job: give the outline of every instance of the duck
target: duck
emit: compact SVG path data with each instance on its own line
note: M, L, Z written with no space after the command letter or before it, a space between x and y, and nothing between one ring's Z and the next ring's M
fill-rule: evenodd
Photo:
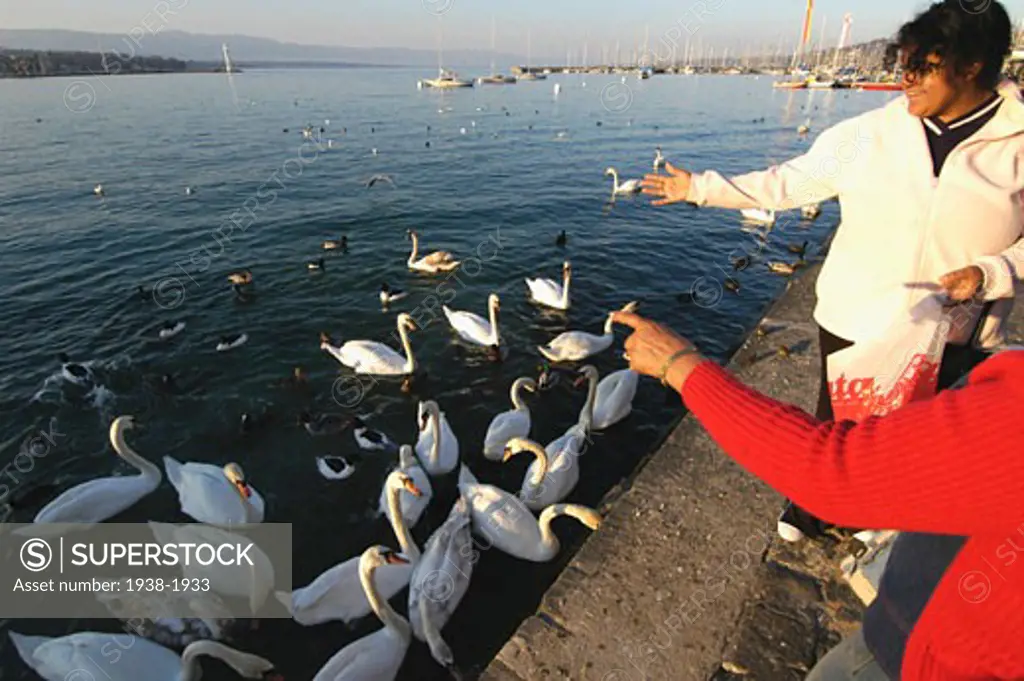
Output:
M237 463L229 463L222 467L204 463L188 462L184 464L166 455L163 460L167 478L178 493L180 506L183 513L202 523L225 526L263 522L265 505L262 495L247 483L243 470Z
M407 235L412 241L412 251L406 263L411 270L429 273L449 272L460 266L461 262L454 259L451 253L444 251L435 251L419 259L419 236L414 230L408 230Z
M557 236L555 241L555 245L559 247L565 247L567 244L567 234L565 230L562 230L558 236Z
M322 456L316 458L316 466L321 476L329 480L344 480L350 477L356 471L356 464L360 462L357 457L350 455L349 457L335 456Z
M322 244L322 250L337 250L346 251L348 248L347 236L343 236L338 240L325 240Z
M397 451L398 447L387 435L380 431L371 428L359 417L354 417L351 422L354 437L357 444L361 449L369 451Z
M81 363L71 362L67 354L62 352L57 356L62 365L61 371L64 379L81 387L91 387L95 382L95 377L91 369Z
M302 390L309 388L309 382L308 375L302 366L297 366L293 368L291 375L275 381L272 386Z
M552 455L537 443L527 438L513 438L507 444L504 450L503 461L507 462L515 455L524 452L532 453L536 458L527 470L518 496L530 510L539 511L566 498L577 485L579 478L579 457L586 437L571 438L574 445L564 447Z
M736 279L729 277L724 280L723 285L724 289L731 291L729 292L738 293L740 290L740 283Z
M568 310L571 303L570 298L571 264L567 261L563 263L563 282L560 284L550 279L535 279L525 278L529 290L531 299L541 305L560 310Z
M610 167L605 170L605 175L610 175L613 179L613 187L612 192L613 196L618 195L629 195L639 193L642 189L641 181L636 179L628 180L620 184L618 172L615 168Z
M367 549L359 559L358 568L359 582L374 613L384 626L380 629L349 644L334 654L314 676L313 681L394 681L401 667L412 638L411 626L407 620L395 612L382 593L380 576L374 574L384 567L409 564L409 560L381 546L374 546Z
M466 466L462 466L459 478L459 493L465 498L471 514L473 532L498 549L517 558L533 562L546 562L552 560L560 551L560 544L550 525L555 517L566 515L574 518L594 531L601 525L601 517L594 509L574 504L556 504L545 508L537 519L517 496L493 486L480 483Z
M241 286L250 285L253 281L253 277L250 270L247 269L237 272L230 273L227 278L230 283Z
M454 663L454 655L440 633L460 603L468 589L474 566L480 554L473 548L472 520L466 500L460 496L455 502L446 520L429 538L413 570L408 600L413 634L419 640L426 642L434 659L442 666L452 670Z
M289 592L281 591L275 592L275 598L288 609L294 621L303 626L311 626L334 620L350 623L364 617L372 611L372 601L359 586L360 557L356 556L333 566L320 574L308 585ZM388 492L388 504L395 512L390 516L392 527L404 554L405 562L380 570L373 579L380 595L386 602L409 584L413 569L413 563L419 559L420 552L399 511L400 498L408 494L415 495L419 490L409 476L399 471L393 471L388 477L384 487Z
M787 245L787 250L791 253L795 254L802 260L806 254L807 249L809 245L809 242L805 240L802 244L791 244Z
M598 382L599 374L595 367L589 365L582 368L580 372L583 376L580 381L585 380L589 381L589 390L593 397L588 397L592 410L592 428L596 431L604 430L623 420L631 413L633 400L639 383L639 374L631 369L624 369L610 373Z
M243 333L235 333L237 334L222 335L215 349L219 352L223 352L235 349L245 344L248 340L247 334Z
M462 340L474 345L489 347L502 345L498 323L500 308L500 300L497 294L491 293L488 298L489 321L472 312L460 311L453 311L446 304L441 307L448 322Z
M48 503L36 514L33 523L96 523L104 521L122 512L156 490L162 479L159 467L143 458L128 445L124 433L137 427L133 416L124 415L114 419L109 428L108 435L111 446L116 454L138 471L139 475L125 475L97 478L68 489Z
M821 209L820 204L814 203L807 205L801 207L801 214L804 219L813 220L817 218L821 213Z
M186 328L186 324L182 321L168 321L161 325L158 334L160 339L168 339L177 335Z
M517 437L527 437L531 429L531 416L529 408L523 400L522 391L536 392L538 385L534 379L527 377L519 377L513 383L510 390L510 398L513 408L495 416L489 425L484 438L483 453L486 458L493 461L500 461L503 455L506 443L511 439Z
M307 269L311 271L325 271L325 261L322 257L314 261L307 262Z
M666 167L667 159L663 156L661 147L657 146L655 152L656 150L655 157L653 163L653 169L656 171L660 170Z
M434 400L419 403L418 415L419 435L415 451L425 470L432 476L438 476L450 473L459 465L459 443L444 414Z
M546 392L554 388L560 381L560 374L555 370L547 362L543 362L538 368L539 373L536 381L539 391Z
M281 676L274 673L275 667L271 662L261 657L239 651L218 642L205 640L190 643L180 655L152 641L133 637L130 645L118 645L116 663L110 662L102 670L106 681L138 681L143 678L149 681L187 681L200 678L201 670L198 658L205 656L221 660L245 679L284 680ZM9 630L8 634L20 658L41 677L49 681L68 681L87 678L92 675L87 670L97 667L96 660L111 658L112 633L106 632L78 632L60 637L30 636Z
M383 282L381 286L379 295L382 306L386 307L392 303L405 298L408 294L403 290L391 288L387 282Z
M732 264L735 271L742 271L749 267L752 262L752 257L749 255L742 255L731 260Z
M415 527L433 497L433 489L428 475L414 454L412 447L406 444L399 449L399 464L397 470L409 478L418 492L410 495L401 495L399 506L403 524L409 528ZM388 495L389 491L387 479L379 497L378 511L386 516L391 524L395 524ZM405 489L411 490L408 484Z
M333 435L342 432L347 429L352 425L352 419L348 417L339 414L327 413L312 415L308 412L304 411L299 414L299 422L310 435L317 436Z
M780 261L767 263L767 267L772 273L784 276L791 276L801 267L802 263L789 263Z
M106 193L102 184L96 184L93 190L94 195L103 197Z
M608 349L614 341L613 323L612 318L613 312L609 312L604 327L604 333L600 336L581 331L574 331L564 332L555 338L546 346L538 346L538 351L548 360L554 362L567 362L580 361ZM634 301L624 306L620 311L627 312L634 312L639 304Z
M349 341L340 347L334 344L330 336L325 333L321 333L321 349L329 353L342 364L352 369L359 374L389 376L407 376L415 373L417 366L408 335L410 331L419 329L408 313L400 313L397 318L396 325L406 356L401 355L390 347L380 342L363 340Z

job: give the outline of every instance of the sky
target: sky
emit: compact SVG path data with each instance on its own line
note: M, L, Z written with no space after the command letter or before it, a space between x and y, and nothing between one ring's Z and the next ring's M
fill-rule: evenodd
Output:
M374 47L397 46L436 49L442 34L444 48L490 48L492 18L497 27L495 40L498 51L525 54L529 32L533 55L539 58L573 55L572 62L579 63L586 43L589 62L597 61L605 50L612 54L617 43L624 56L642 44L648 31L652 50L659 40L675 31L681 46L690 32L693 41L720 51L775 50L780 43L790 52L798 39L806 0L95 0L87 3L80 0L0 0L0 28L59 28L124 34L147 19L150 26L200 33L246 34L296 43ZM816 0L812 34L816 44L824 32L825 46L836 44L845 12L853 14L852 35L854 42L890 36L901 23L929 4L926 0ZM1002 0L1016 23L1024 18L1024 0ZM158 6L168 7L164 20L155 19ZM974 4L988 0L963 0Z

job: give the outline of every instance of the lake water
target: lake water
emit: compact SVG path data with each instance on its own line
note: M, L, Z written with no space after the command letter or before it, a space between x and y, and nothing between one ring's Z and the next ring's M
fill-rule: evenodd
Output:
M345 373L318 345L321 330L341 339L391 339L396 311L411 311L425 327L411 336L424 373L410 395L384 380L353 407L398 442L414 442L416 399L437 399L461 441L464 460L482 480L516 490L528 461L520 457L505 465L485 462L478 449L491 416L508 408L508 387L517 376L538 374L537 347L567 328L598 332L609 310L638 299L641 313L670 323L719 359L739 343L785 284L760 263L735 275L742 289L721 295L720 283L731 271L730 254L756 247L735 212L685 207L654 209L642 198L609 201L608 165L633 179L650 170L655 146L684 167L740 172L796 156L810 145L795 130L808 117L815 131L886 101L882 93L773 91L768 77L660 76L623 85L617 76L556 76L544 81L443 93L415 88L416 79L432 75L408 69L352 69L183 75L0 82L0 315L6 330L0 337L0 463L16 496L43 482L70 485L125 469L105 440L110 419L130 413L145 427L128 438L146 458L240 463L267 503L266 521L294 523L294 581L297 586L373 543L396 544L384 519L374 515L381 484L393 460L368 454L352 479L332 483L317 475L314 456L356 452L352 437L311 438L295 422L301 409L341 412L331 388ZM550 564L528 564L490 550L482 556L465 600L444 633L468 677L483 667L541 597L588 532L565 519L555 524L564 551ZM683 409L655 383L644 381L629 419L594 440L572 501L592 505L633 471ZM508 358L498 365L463 347L442 320L431 324L430 299L440 280L408 272L407 229L417 229L427 250L442 248L472 260L452 286L454 308L484 313L489 292L500 292ZM304 629L288 621L268 621L239 646L271 657L288 679L308 679L337 649L380 626L369 617L350 630L337 624ZM563 387L533 398L534 438L547 443L574 421L586 394ZM527 302L524 275L558 277L563 259L573 263L572 309L565 315L544 312ZM792 258L785 245L811 240L810 254L838 222L838 207L828 203L818 221L777 228L765 246L765 259ZM122 521L186 521L166 480L158 490L118 518ZM59 380L58 352L91 365L107 390L84 398ZM116 622L6 622L23 633L58 634L87 629L116 630ZM449 678L420 643L412 644L401 679ZM445 482L414 534L421 544L447 514L455 493ZM59 436L45 455L13 469L20 446L52 423ZM270 385L299 364L307 369L317 394L310 400ZM254 301L237 304L225 276L240 267L255 273ZM256 438L239 436L240 414L265 411L275 418ZM0 678L33 679L3 637ZM384 314L376 297L382 280L412 293ZM623 367L620 344L593 359L602 374ZM221 334L248 333L249 343L227 354L214 351ZM188 328L173 340L160 342L155 329L167 320L183 320ZM344 256L321 253L320 242L345 235L351 247ZM303 142L299 130L306 124L326 127L320 146ZM181 394L156 391L155 378L174 373ZM12 520L29 521L46 498L14 511ZM389 173L396 186L363 186L376 173ZM326 255L326 272L310 275L306 262ZM157 299L135 295L138 285L157 288ZM570 238L564 250L553 243L563 228ZM684 299L697 281L700 305ZM210 678L236 678L210 664Z

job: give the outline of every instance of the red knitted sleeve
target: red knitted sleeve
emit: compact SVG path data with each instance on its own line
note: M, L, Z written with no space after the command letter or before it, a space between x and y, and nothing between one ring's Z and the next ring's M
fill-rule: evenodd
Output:
M724 451L759 478L817 516L842 526L967 535L1012 532L1024 518L1024 414L1021 409L1024 387L1024 351L1005 352L983 363L973 372L966 388L941 392L936 398L911 404L887 416L856 422L820 422L796 407L778 402L747 387L712 362L703 362L687 379L682 390L685 403Z

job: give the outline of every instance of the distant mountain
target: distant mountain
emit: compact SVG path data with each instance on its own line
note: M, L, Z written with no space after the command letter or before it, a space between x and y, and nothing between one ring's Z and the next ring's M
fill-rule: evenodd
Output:
M168 30L142 36L136 45L126 34L106 34L67 30L29 29L0 29L0 47L11 49L108 52L131 55L154 56L209 63L221 60L221 44L229 44L233 62L243 65L247 62L331 62L384 65L437 66L437 55L435 51L401 48L362 48L341 46L308 45L280 42L272 39L240 35L210 35ZM492 56L487 50L445 50L445 64L462 67L483 67L490 64ZM521 55L497 54L494 59L499 70L507 71L511 65L525 63Z

